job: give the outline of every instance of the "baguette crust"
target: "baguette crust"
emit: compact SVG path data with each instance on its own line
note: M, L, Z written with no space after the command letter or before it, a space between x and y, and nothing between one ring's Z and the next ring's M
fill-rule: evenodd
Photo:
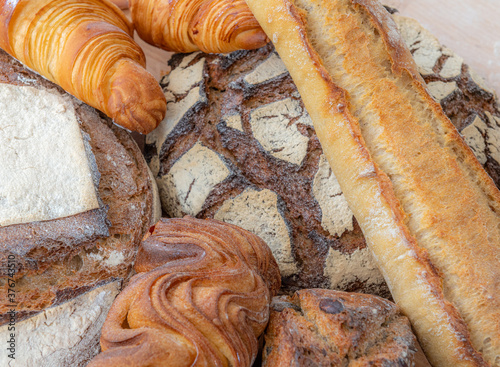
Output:
M499 269L498 265L500 193L436 102L428 94L414 64L389 15L378 2L366 0L325 1L321 0L298 0L294 3L308 11L297 7L288 0L246 0L265 32L271 39L295 82L313 122L324 151L350 206L358 221L396 301L411 320L423 347L434 366L498 366L500 330ZM316 25L324 29L323 36L313 38L311 29ZM376 43L375 31L367 32L367 27L378 30L383 42ZM332 50L333 56L326 53L325 49Z

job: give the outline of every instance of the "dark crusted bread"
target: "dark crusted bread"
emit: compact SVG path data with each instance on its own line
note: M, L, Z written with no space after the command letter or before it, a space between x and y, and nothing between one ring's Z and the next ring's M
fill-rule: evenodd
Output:
M271 306L270 322L265 335L265 344L263 352L263 366L273 367L304 366L414 366L417 349L417 342L407 319L396 305L384 299L375 296L319 289L298 290L292 297L287 296L275 297Z
M59 219L0 227L0 258L2 269L0 276L0 285L3 294L7 294L8 285L7 257L15 258L16 270L13 278L15 282L16 322L19 331L23 320L51 307L62 304L94 289L102 288L108 296L112 293L111 301L116 293L122 280L128 279L139 243L151 224L154 208L154 184L146 163L136 144L127 132L113 124L100 113L72 97L64 96L74 106L83 136L88 135L86 139L91 149L89 155L95 157L95 168L97 172L98 193L101 203L100 208L72 216ZM25 68L0 49L0 82L20 86L29 86L59 94L65 94L60 88ZM11 320L8 310L13 307L7 302L0 302L0 326ZM37 365L42 365L44 342L40 341L39 345L24 346L22 352L26 358L32 346L40 351ZM89 310L79 319L80 326L73 325L72 329L91 327L85 323L90 320L94 322ZM46 333L65 335L64 330L58 329L55 321L54 328ZM44 327L43 323L37 322L25 332L36 334L33 328ZM94 349L98 346L98 338L92 341ZM99 296L100 292L87 296L93 299ZM107 313L104 303L98 311ZM67 317L63 311L57 320ZM55 341L51 353L58 349ZM70 364L79 365L73 359ZM48 320L48 315L42 317Z
M272 47L272 44L255 51L240 51L225 55L191 54L187 55L177 54L170 60L171 72L161 81L169 101L167 118L158 129L147 137L146 154L160 189L164 212L173 217L189 214L201 218L216 218L239 225L261 236L272 248L283 276L283 291L314 287L367 292L388 297L388 290L367 249L364 238L324 157L314 129L290 76ZM445 48L414 20L395 16L403 35L415 57L419 70L446 113L460 130L496 184L500 185L500 113L495 96L456 54Z

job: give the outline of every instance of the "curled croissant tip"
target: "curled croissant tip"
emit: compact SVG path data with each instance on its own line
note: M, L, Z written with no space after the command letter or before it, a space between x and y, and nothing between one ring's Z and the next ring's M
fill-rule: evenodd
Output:
M264 46L270 41L262 29L258 28L259 29L253 29L241 32L237 35L235 39L235 43L238 49L245 49L247 50L256 49Z
M166 109L166 100L159 84L154 77L140 66L132 62L123 63L117 67L111 79L109 86L109 95L107 107L107 113L113 120L117 124L129 130L138 132L142 134L147 134L154 130L165 117Z

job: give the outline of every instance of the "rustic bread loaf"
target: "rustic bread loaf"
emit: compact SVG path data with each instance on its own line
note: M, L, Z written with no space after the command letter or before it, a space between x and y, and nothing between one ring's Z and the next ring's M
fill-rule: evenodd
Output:
M32 88L64 98L67 110L74 111L83 135L87 137L88 152L95 175L100 206L96 209L78 214L56 219L0 227L0 261L2 265L0 284L3 294L7 294L11 284L10 277L15 283L15 305L5 302L0 302L0 336L9 335L8 324L12 319L8 311L12 308L16 310L15 323L21 334L17 334L18 361L24 361L28 365L82 365L97 352L99 329L98 323L89 329L89 335L83 336L84 332L95 322L102 322L107 311L123 280L129 277L139 242L152 223L155 204L154 192L155 184L139 149L128 133L116 126L92 108L69 96L53 84L23 67L4 52L0 50L0 82L21 88ZM0 364L4 365L7 357L6 353L0 353ZM15 273L11 275L7 264L15 263ZM53 318L53 327L46 327L44 320ZM88 350L80 356L76 351ZM66 335L54 339L51 335ZM84 294L78 301L73 299ZM64 187L65 181L58 184ZM25 103L37 103L33 100ZM39 316L31 317L42 312Z
M500 192L461 138L456 129L427 91L423 80L391 17L377 0L247 0L249 6L268 36L272 38L276 48L295 82L308 111L329 162L396 301L411 321L425 351L433 364L441 366L498 366L500 362L500 300L498 255L500 251Z
M408 320L396 305L384 299L375 296L321 289L307 289L296 292L293 297L287 296L275 297L271 305L270 321L265 334L265 345L263 351L263 367L318 366L414 366L416 361L417 343Z
M250 367L257 356L258 346L257 338L262 334L268 322L270 301L280 288L280 277L277 265L268 247L260 238L241 228L215 220L201 220L189 217L181 219L161 219L142 243L134 268L138 273L114 302L102 330L101 344L103 351L88 366L155 366L160 367L217 366Z
M172 71L161 82L169 101L167 118L154 133L147 136L146 155L160 188L164 212L173 217L189 214L201 218L215 218L239 225L263 238L273 250L283 277L283 291L292 291L299 288L328 288L372 293L383 296L389 296L385 282L366 246L362 233L324 156L310 118L284 65L272 48L272 44L255 51L239 51L228 55L176 54L170 61ZM453 85L454 92L439 100L445 111L462 133L496 183L500 186L500 158L498 151L500 140L499 112L496 98L457 55L440 45L438 41L412 19L396 17L403 36L413 53L420 71L438 97L439 84Z

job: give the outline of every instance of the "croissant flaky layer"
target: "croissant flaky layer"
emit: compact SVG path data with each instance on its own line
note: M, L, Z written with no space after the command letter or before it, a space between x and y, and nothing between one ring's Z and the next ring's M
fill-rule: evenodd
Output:
M191 52L200 50L207 53L226 53L241 49L254 49L264 46L269 40L247 6L245 0L131 0L130 4L132 17L139 36L147 42L166 50L180 52Z
M130 130L147 133L153 130L164 117L166 109L166 101L159 85L152 75L145 70L145 57L143 51L132 39L133 25L116 6L107 0L0 0L0 47L29 67L59 85L67 91L88 104L104 112L117 123Z
M90 363L89 367L116 366L251 366L257 354L258 346L257 338L264 330L268 321L270 300L280 287L280 277L277 264L266 244L258 237L236 226L213 220L201 220L187 217L182 219L162 219L155 227L151 235L144 240L136 261L135 269L138 273L114 302L102 330L101 345L103 352Z

